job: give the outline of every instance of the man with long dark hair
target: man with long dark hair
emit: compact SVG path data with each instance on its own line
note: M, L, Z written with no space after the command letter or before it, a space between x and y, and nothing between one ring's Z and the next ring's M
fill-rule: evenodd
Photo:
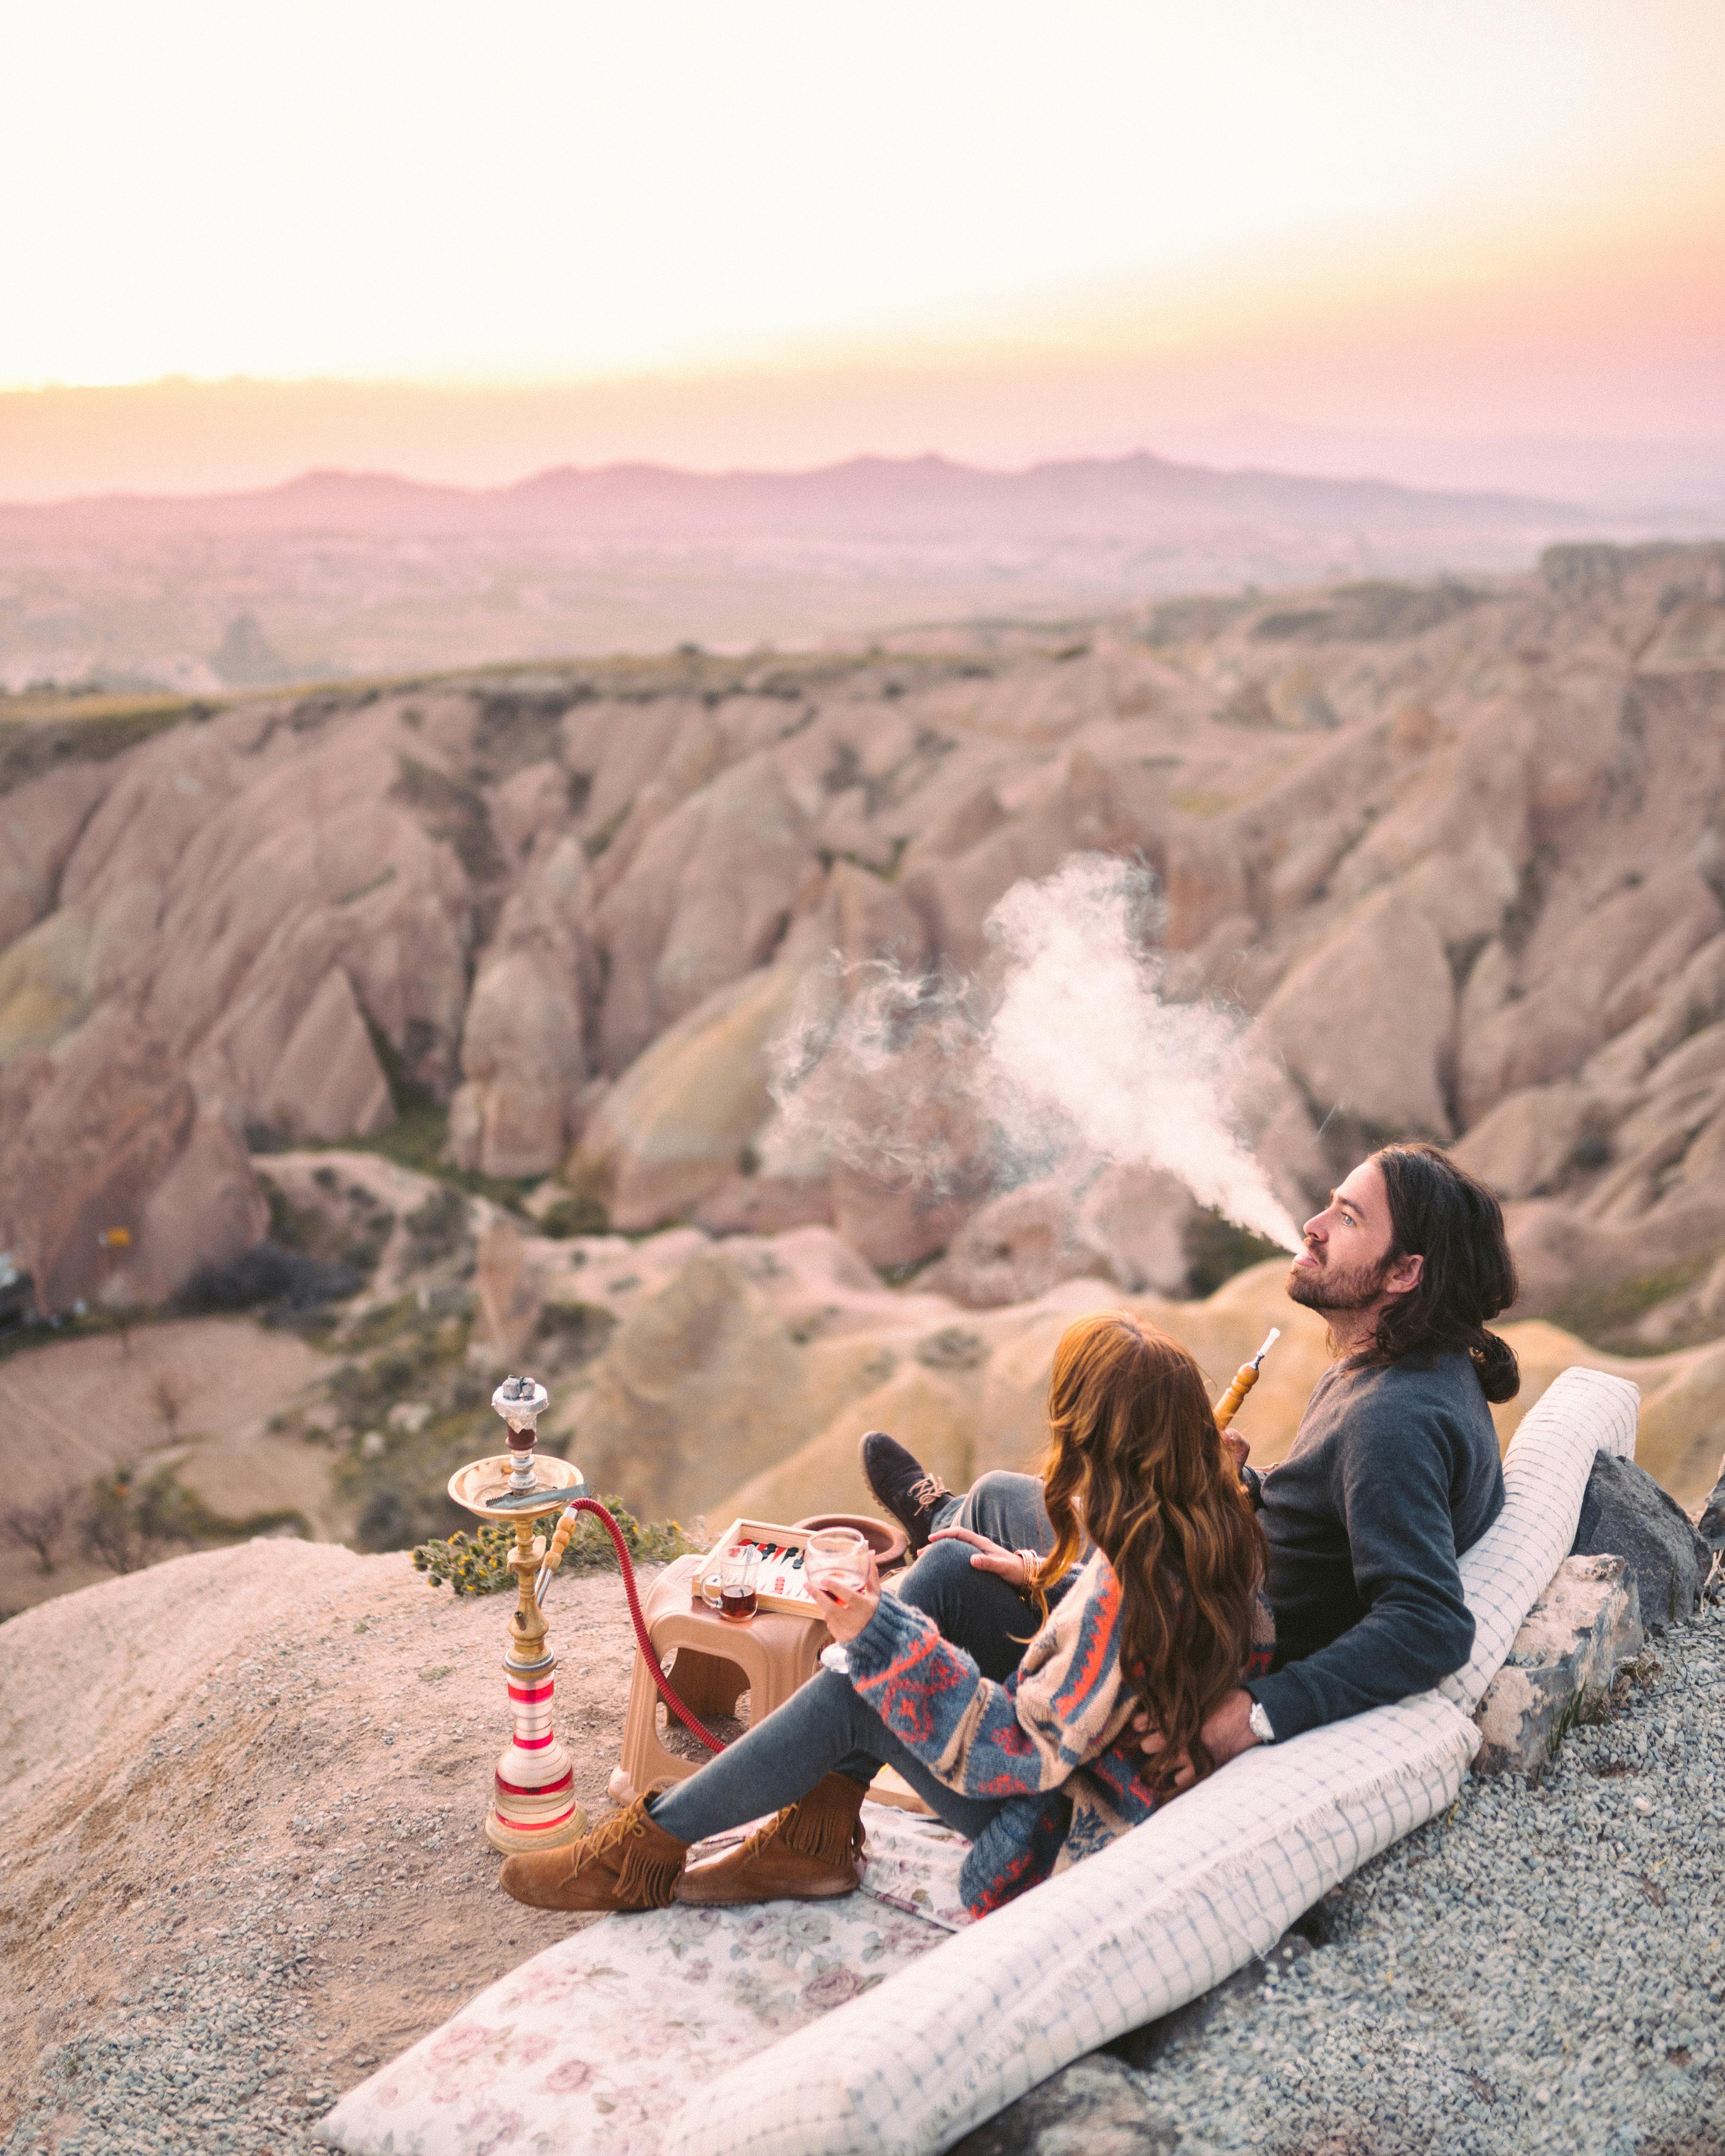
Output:
M1256 1743L1276 1741L1427 1688L1466 1662L1475 1628L1462 1594L1458 1560L1498 1515L1505 1501L1499 1450L1488 1404L1512 1399L1520 1383L1514 1351L1486 1325L1514 1301L1517 1284L1497 1199L1434 1145L1386 1146L1353 1170L1307 1224L1286 1286L1291 1299L1325 1314L1336 1358L1315 1389L1287 1459L1263 1476L1245 1470L1271 1549L1267 1588L1278 1634L1273 1671L1229 1694L1204 1726L1204 1745L1219 1763ZM1162 1749L1153 1731L1144 1749Z

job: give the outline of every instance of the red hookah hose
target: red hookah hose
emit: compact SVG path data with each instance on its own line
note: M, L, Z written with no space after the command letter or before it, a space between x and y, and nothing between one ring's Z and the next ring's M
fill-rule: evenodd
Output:
M710 1753L717 1753L726 1747L710 1732L680 1699L661 1667L640 1608L631 1557L618 1522L603 1506L590 1497L572 1499L565 1511L588 1512L596 1516L606 1528L616 1550L632 1623L641 1654L666 1706Z

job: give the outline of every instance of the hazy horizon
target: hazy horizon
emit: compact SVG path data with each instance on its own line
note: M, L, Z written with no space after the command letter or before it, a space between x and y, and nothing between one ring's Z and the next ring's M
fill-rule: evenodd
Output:
M1206 424L1172 424L1117 440L1065 440L1057 423L1045 442L987 443L968 451L933 439L885 442L863 431L847 439L840 413L803 449L762 440L757 457L671 454L647 424L621 445L595 435L590 388L555 385L518 390L400 383L277 383L241 378L214 384L172 379L148 384L0 393L0 506L54 506L110 496L200 497L270 491L325 473L487 493L565 470L598 472L640 466L710 478L747 475L807 475L860 462L907 463L930 458L999 475L1023 474L1051 464L1114 461L1141 454L1226 474L1260 471L1320 479L1382 481L1420 490L1508 494L1615 511L1681 511L1681 531L1709 516L1725 526L1725 434L1474 434L1322 427L1245 411ZM758 429L739 429L732 442L758 438Z
M1220 0L1198 18L1123 0L1081 0L1056 20L1019 0L929 10L884 0L865 24L782 0L742 0L721 18L525 0L506 20L449 0L363 14L315 0L280 26L211 15L205 0L160 0L108 18L96 68L75 15L14 12L0 31L0 59L19 92L0 151L9 199L29 207L0 234L8 333L0 351L0 499L257 487L326 465L491 485L560 463L785 470L930 451L994 470L1141 448L1202 460L1628 501L1718 499L1725 456L1725 12L1703 0L1510 9L1475 0L1425 13L1339 0L1295 13L1254 0Z

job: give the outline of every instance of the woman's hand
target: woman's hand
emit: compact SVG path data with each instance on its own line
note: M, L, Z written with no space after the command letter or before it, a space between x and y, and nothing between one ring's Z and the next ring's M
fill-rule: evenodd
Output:
M843 1645L855 1638L865 1627L875 1612L881 1591L875 1554L869 1552L865 1577L860 1586L849 1586L837 1579L820 1584L811 1579L808 1582L809 1592L821 1609L833 1638Z
M974 1568L994 1573L1022 1594L1028 1589L1029 1568L1025 1553L1008 1550L979 1534L965 1528L954 1527L936 1530L929 1537L930 1542L951 1539L970 1545L975 1553L970 1561Z

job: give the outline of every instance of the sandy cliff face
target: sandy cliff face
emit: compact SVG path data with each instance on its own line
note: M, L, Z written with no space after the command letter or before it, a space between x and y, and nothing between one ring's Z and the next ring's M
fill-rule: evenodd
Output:
M387 1126L406 1082L448 1103L451 1157L495 1176L569 1172L632 1229L698 1214L716 1228L833 1220L874 1263L906 1262L947 1245L992 1191L985 1178L944 1205L839 1163L775 1156L762 1052L800 983L829 953L970 968L984 957L983 919L1009 885L1086 849L1147 860L1166 893L1169 993L1237 1002L1269 1071L1259 1147L1291 1205L1379 1134L1422 1131L1450 1141L1512 1202L1532 1312L1617 1293L1601 1324L1678 1341L1717 1330L1725 1299L1725 831L1717 827L1725 700L1725 549L1556 549L1532 578L1168 603L1061 644L1021 632L929 634L913 651L760 663L685 658L233 706L98 763L69 757L0 799L0 1229L59 1307L80 1294L150 1301L263 1231L247 1133L331 1140ZM992 1242L955 1247L945 1286L971 1302L1020 1296L1064 1267L1162 1291L1177 1282L1156 1256L1111 1255L1096 1226L1023 1205ZM116 1224L133 1238L118 1255L96 1239Z

